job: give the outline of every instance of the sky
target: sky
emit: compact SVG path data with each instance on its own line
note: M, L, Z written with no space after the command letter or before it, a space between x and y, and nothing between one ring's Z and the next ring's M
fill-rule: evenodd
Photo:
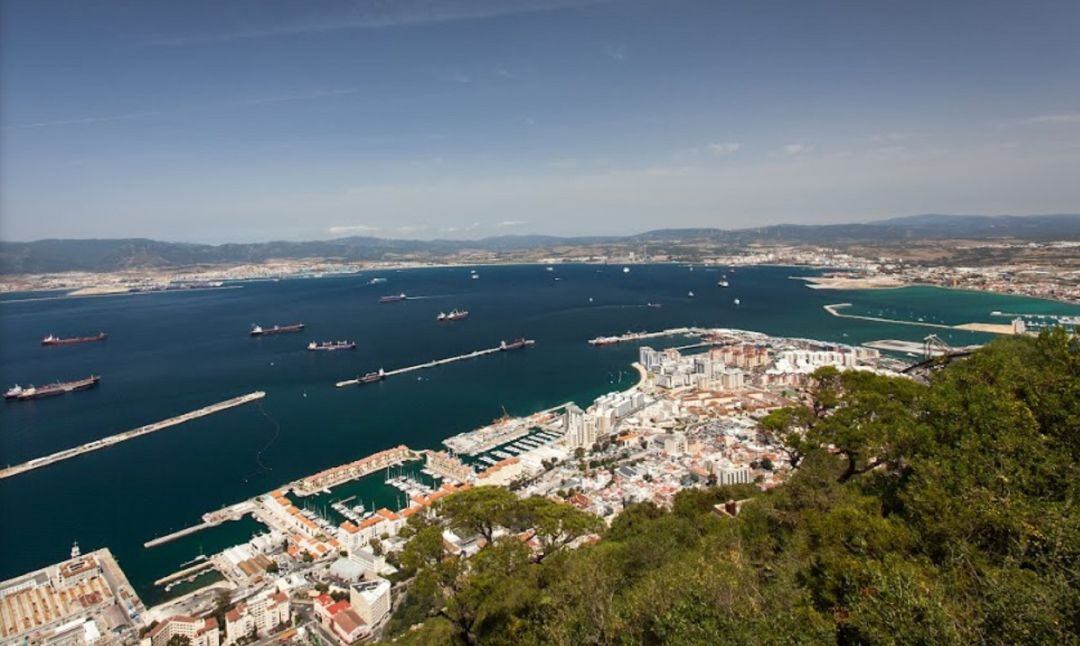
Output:
M171 241L220 242L321 239L357 235L403 238L474 238L507 234L615 235L669 227L743 228L767 224L851 222L922 213L1032 214L1080 211L1080 3L1075 0L866 2L669 0L241 0L210 2L0 0L0 239L147 237Z

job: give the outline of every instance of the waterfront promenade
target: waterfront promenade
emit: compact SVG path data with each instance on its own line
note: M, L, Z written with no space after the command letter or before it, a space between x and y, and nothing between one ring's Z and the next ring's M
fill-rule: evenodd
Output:
M257 391L214 404L168 419L143 426L132 430L89 442L79 446L67 449L0 470L0 479L4 479L98 450L106 448L137 437L151 433L218 412L261 399L266 396L264 391Z

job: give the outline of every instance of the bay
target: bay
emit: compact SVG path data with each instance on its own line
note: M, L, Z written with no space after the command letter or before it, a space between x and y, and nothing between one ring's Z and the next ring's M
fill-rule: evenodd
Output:
M725 269L663 265L608 266L559 265L553 270L526 265L476 268L479 280L463 267L365 272L350 276L243 283L242 288L105 297L29 300L12 293L0 300L0 385L35 383L101 375L99 388L50 399L7 403L0 410L0 463L12 464L150 423L254 390L267 391L266 399L0 482L0 579L65 558L74 540L86 550L109 546L145 600L161 598L151 582L196 555L242 541L260 528L255 522L230 523L151 550L141 546L147 540L198 522L201 515L309 474L402 443L416 449L437 447L442 438L486 424L503 413L525 414L570 400L584 405L600 394L632 384L636 344L593 348L585 340L600 335L692 325L740 328L775 334L856 343L885 338L917 340L934 331L953 345L987 341L990 336L832 317L821 306L846 301L860 314L891 309L896 318L933 317L948 322L1008 322L990 312L1080 314L1080 308L1033 299L924 287L860 292L814 290L789 275L815 275L812 270L778 267ZM333 383L381 367L390 369L490 347L519 336L535 339L537 346L394 377L375 385L337 390ZM108 331L107 342L42 348L40 337L90 334ZM250 338L250 325L305 323L305 333ZM392 506L397 496L374 479L355 491L362 499ZM308 340L356 340L358 350L327 353L305 351ZM471 310L468 320L437 325L435 315L456 308ZM403 291L411 297L403 303L378 304L379 296ZM732 287L715 286L725 272ZM653 341L657 348L685 341ZM386 284L369 284L375 276L387 278Z

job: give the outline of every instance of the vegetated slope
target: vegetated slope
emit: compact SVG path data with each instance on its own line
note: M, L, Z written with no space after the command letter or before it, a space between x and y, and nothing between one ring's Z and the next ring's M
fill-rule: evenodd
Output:
M939 372L929 386L902 379L850 372L818 371L813 405L774 412L762 430L784 441L799 466L787 483L762 494L751 487L681 491L671 512L646 503L628 507L596 543L576 550L548 549L539 561L515 536L494 541L468 561L442 553L441 527L414 525L415 535L399 560L410 591L391 623L392 639L409 644L769 644L773 643L908 644L1074 644L1080 642L1080 593L1076 572L1080 550L1080 514L1075 503L1080 477L1080 342L1060 329L1037 338L1004 338ZM482 520L514 529L560 526L550 520L559 502L539 516L485 487L449 497L442 521L461 532L483 533ZM736 518L714 514L714 503L749 496Z

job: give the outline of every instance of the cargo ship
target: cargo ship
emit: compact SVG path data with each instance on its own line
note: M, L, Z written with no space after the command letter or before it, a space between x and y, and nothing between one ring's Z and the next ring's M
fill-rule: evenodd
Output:
M357 381L360 385L378 382L385 378L385 373L383 369L378 370L380 371L367 373L357 378Z
M283 326L275 325L269 328L264 328L258 325L253 325L250 334L252 336L259 336L280 334L287 333L293 333L302 331L305 327L303 323L298 323Z
M97 335L91 336L77 337L61 338L51 334L42 339L41 345L46 346L64 345L86 343L90 342L103 341L107 338L107 334L100 331Z
M460 320L467 318L469 315L469 311L465 310L460 310L454 309L449 314L440 312L436 318L437 322L448 322Z
M100 380L99 376L92 375L87 378L68 382L57 382L39 387L31 386L24 388L17 385L5 392L4 396L5 400L29 400L55 396L86 389L96 386Z
M399 294L395 295L384 296L379 299L378 303L392 303L404 301L407 299L407 295L404 292Z
M312 341L307 345L307 350L312 351L327 351L350 350L354 349L358 346L355 342L347 341L329 341L318 343Z
M535 341L521 337L509 342L503 341L500 342L500 350L506 351L522 349L535 343Z

